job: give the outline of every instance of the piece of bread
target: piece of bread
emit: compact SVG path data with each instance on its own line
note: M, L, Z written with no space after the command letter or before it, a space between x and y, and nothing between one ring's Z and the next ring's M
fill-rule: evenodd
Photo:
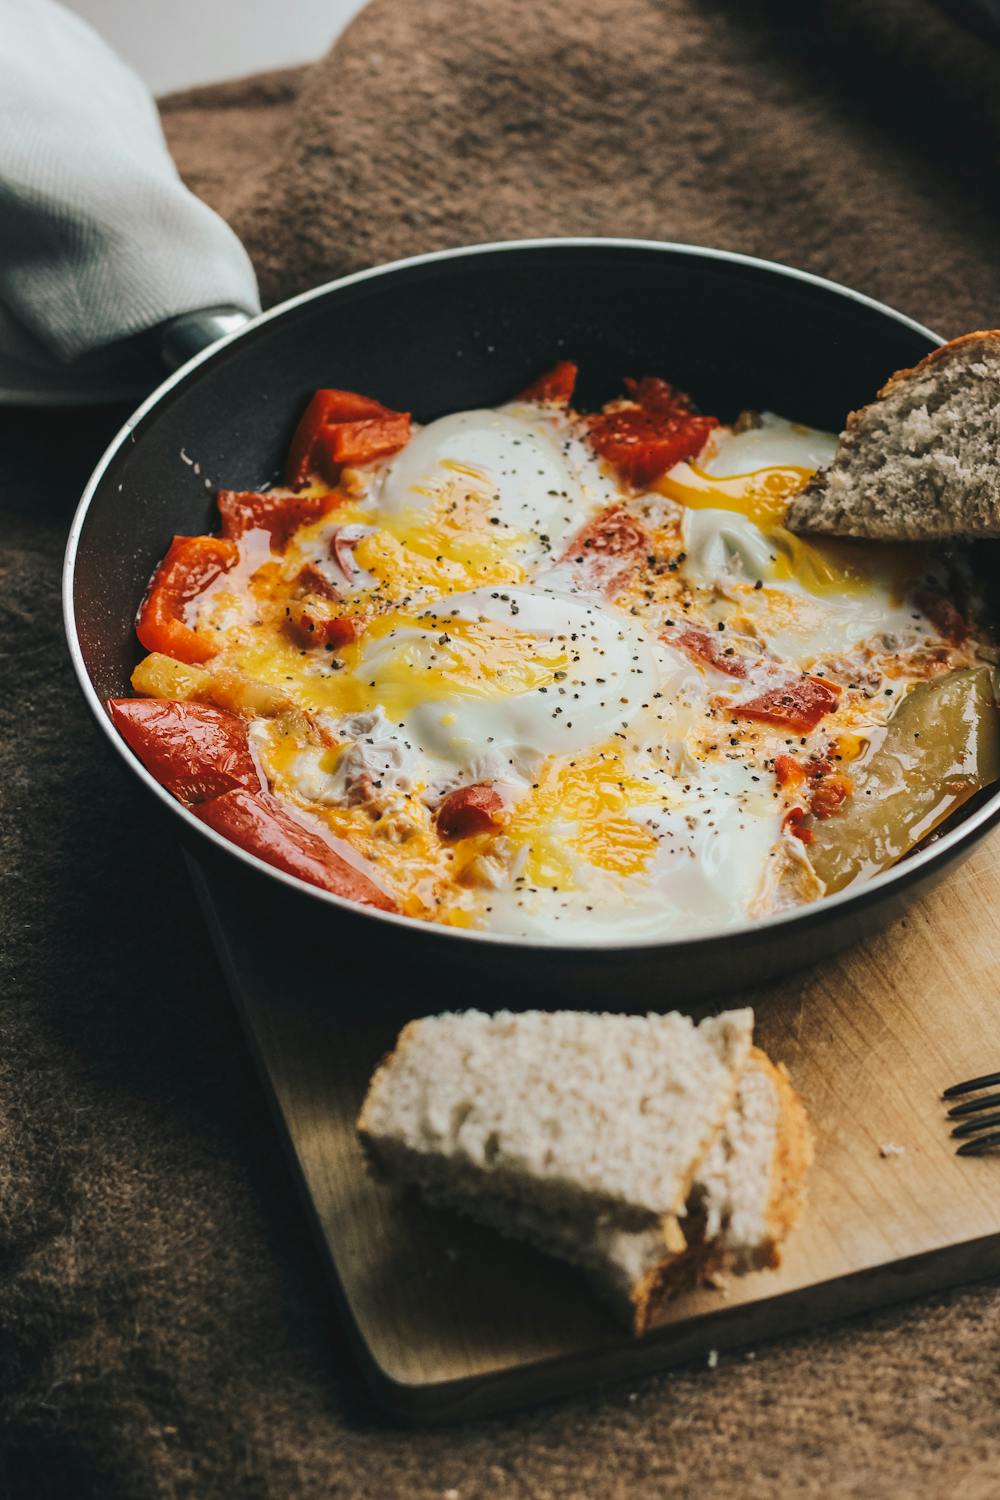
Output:
M637 1331L644 1331L662 1321L668 1300L682 1287L780 1265L783 1243L801 1215L805 1200L806 1181L813 1158L813 1142L804 1107L783 1065L775 1065L755 1046L741 1077L736 1097L719 1134L697 1172L688 1203L688 1252L674 1263L650 1268L644 1283L633 1288Z
M895 373L870 405L850 415L832 464L818 471L790 504L784 524L793 531L875 539L918 540L963 536L1000 536L1000 329L968 333L932 352L914 368Z
M373 1079L357 1127L370 1153L391 1177L415 1184L429 1197L584 1268L638 1333L654 1326L669 1294L705 1274L774 1262L781 1239L797 1214L810 1151L804 1116L786 1077L751 1047L753 1012L740 1009L699 1023L677 1014L637 1017L561 1012L446 1015L411 1023Z
M358 1121L360 1135L379 1160L440 1198L487 1196L502 1199L506 1210L520 1201L526 1215L591 1219L602 1211L670 1219L682 1214L694 1172L730 1106L751 1046L753 1013L745 1009L707 1020L698 1025L678 1014L634 1016L565 1012L483 1013L474 1011L423 1018L405 1027L393 1052L374 1075Z

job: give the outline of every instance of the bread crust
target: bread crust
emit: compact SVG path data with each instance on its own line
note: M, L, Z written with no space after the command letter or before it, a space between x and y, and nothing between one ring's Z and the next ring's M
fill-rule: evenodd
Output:
M832 475L843 476L846 459L863 424L878 404L894 396L903 388L952 363L974 359L977 350L1000 356L1000 329L980 329L963 334L933 350L914 366L895 371L879 390L874 400L848 415L833 462L813 475L803 488L790 502L785 522L789 530L881 539L904 539L939 538L943 535L1000 535L1000 515L993 526L978 525L972 529L962 527L956 517L954 530L948 534L938 527L922 529L919 524L901 525L898 530L869 525L857 514L844 524L833 524L822 516L823 505L830 491Z
M758 1269L779 1264L782 1242L802 1212L806 1175L814 1152L805 1111L784 1067L774 1065L760 1049L752 1045L743 1065L732 1072L724 1108L706 1131L684 1177L683 1193L678 1208L680 1219L669 1211L649 1228L657 1230L651 1253L659 1258L629 1285L626 1276L617 1281L595 1265L590 1273L627 1319L637 1337L665 1323L669 1306L678 1293L721 1278L727 1270ZM695 1180L736 1099L746 1070L752 1068L766 1075L776 1094L777 1115L763 1219L765 1230L749 1261L746 1253L736 1257L716 1239L706 1239L706 1222L698 1194L692 1191ZM369 1160L378 1169L381 1154L374 1136L370 1111L380 1089L390 1079L392 1066L411 1047L418 1022L410 1022L401 1032L393 1049L385 1056L375 1072L357 1121L358 1136ZM399 1170L386 1161L387 1176L392 1179Z
M814 1140L803 1103L793 1086L787 1069L783 1063L775 1064L760 1054L772 1077L779 1097L779 1127L772 1167L771 1192L765 1215L768 1232L766 1259L760 1264L775 1268L781 1263L783 1243L801 1215L805 1203L807 1177L814 1158Z
M794 1088L785 1065L773 1063L760 1049L753 1047L747 1064L767 1073L776 1091L778 1102L778 1123L771 1167L769 1196L764 1216L767 1232L754 1256L751 1269L777 1268L780 1264L784 1240L799 1219L805 1202L807 1176L814 1157L814 1143L802 1100ZM731 1269L731 1257L714 1241L703 1241L696 1215L689 1215L687 1248L679 1255L668 1255L637 1282L631 1294L633 1330L638 1337L665 1323L671 1301L682 1291L711 1282Z
M898 385L916 377L937 365L949 362L954 358L964 354L972 345L991 345L1000 353L1000 329L974 330L957 337L934 349L914 366L896 371L878 391L876 399L882 399L891 394ZM848 425L869 408L867 406L848 416Z

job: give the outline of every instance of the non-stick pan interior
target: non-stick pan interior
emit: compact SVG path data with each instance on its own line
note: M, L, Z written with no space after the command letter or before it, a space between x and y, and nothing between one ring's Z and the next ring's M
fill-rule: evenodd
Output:
M596 242L499 249L436 258L336 287L288 308L221 350L165 392L112 459L93 497L80 538L74 586L74 612L85 666L100 697L124 693L137 655L132 622L147 579L173 536L213 528L216 487L252 488L277 479L291 431L309 394L319 386L340 386L372 394L424 421L451 410L504 401L556 358L571 357L580 363L582 404L595 404L620 391L623 375L658 373L691 392L704 410L728 419L745 407L765 408L812 425L839 429L847 411L869 399L890 371L919 359L933 344L926 332L861 299L771 267L697 252Z
M704 410L729 419L745 407L768 409L809 424L838 430L849 410L867 401L892 370L914 363L936 343L926 330L862 297L780 268L688 248L601 241L559 242L454 252L337 284L282 308L175 379L151 402L99 472L80 524L69 604L85 670L99 699L124 693L137 655L133 619L148 578L175 533L199 533L214 526L217 487L252 488L277 479L292 429L309 395L319 386L357 388L425 421L448 411L504 401L557 358L572 357L581 365L580 395L585 406L620 392L623 375L660 374L690 391ZM1000 797L990 792L964 832L855 893L728 934L644 947L538 948L491 939L487 964L481 944L438 926L381 917L277 878L183 822L188 837L228 891L239 889L245 919L278 924L325 953L334 931L350 927L365 940L338 945L338 971L346 978L353 953L366 965L373 933L386 973L410 982L414 973L434 974L436 1003L587 1003L680 1005L815 962L881 925L1000 815Z

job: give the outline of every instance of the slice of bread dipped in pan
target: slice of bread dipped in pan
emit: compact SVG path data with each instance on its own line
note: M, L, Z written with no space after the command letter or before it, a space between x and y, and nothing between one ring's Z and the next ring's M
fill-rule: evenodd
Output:
M413 1022L373 1079L357 1126L368 1151L390 1177L416 1185L425 1196L583 1268L637 1334L653 1327L670 1294L711 1274L773 1263L784 1235L798 1214L810 1149L804 1114L785 1076L751 1047L752 1011L739 1009L696 1024L677 1014L637 1017L565 1012L446 1015Z
M790 504L785 523L792 531L889 540L921 540L965 536L1000 536L1000 329L969 333L932 352L914 368L895 373L871 404L850 415L831 465L818 471Z

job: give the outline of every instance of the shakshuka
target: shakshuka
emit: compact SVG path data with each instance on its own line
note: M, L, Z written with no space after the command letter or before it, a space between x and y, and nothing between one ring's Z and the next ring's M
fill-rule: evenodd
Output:
M448 414L422 427L369 396L330 388L313 395L293 438L284 487L218 494L219 535L174 537L138 611L137 634L146 654L131 677L136 696L107 704L115 726L152 775L209 827L266 862L335 894L422 920L542 941L669 940L719 930L814 900L872 875L902 857L1000 770L991 647L962 555L909 546L802 540L781 525L787 501L834 452L833 438L770 413L745 413L729 426L699 413L689 398L656 376L626 380L622 397L589 414L573 408L576 367L563 361L507 405Z

